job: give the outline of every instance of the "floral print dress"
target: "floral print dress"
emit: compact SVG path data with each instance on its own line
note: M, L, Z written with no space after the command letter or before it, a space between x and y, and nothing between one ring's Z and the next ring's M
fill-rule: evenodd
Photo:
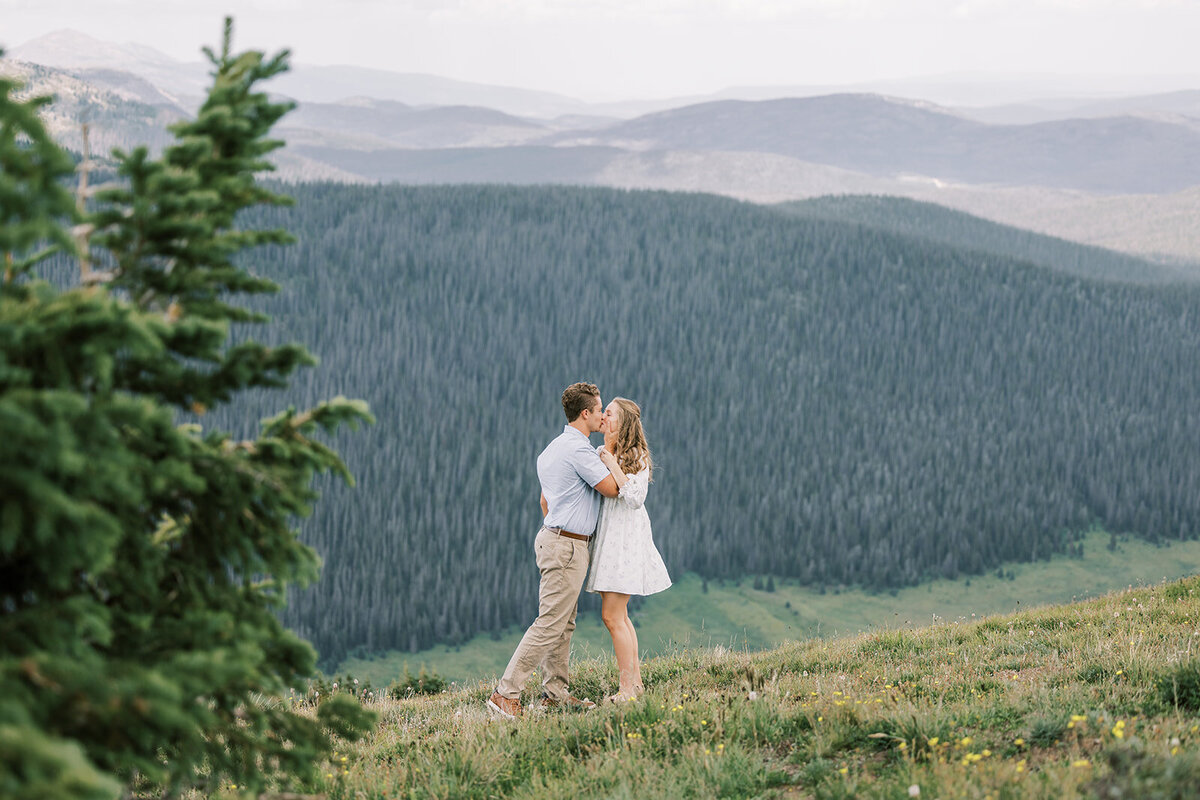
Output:
M663 591L672 585L667 569L653 541L650 521L644 505L648 491L649 469L629 476L616 498L603 498L596 530L591 543L591 565L585 588L589 593L614 592L633 595L649 595Z

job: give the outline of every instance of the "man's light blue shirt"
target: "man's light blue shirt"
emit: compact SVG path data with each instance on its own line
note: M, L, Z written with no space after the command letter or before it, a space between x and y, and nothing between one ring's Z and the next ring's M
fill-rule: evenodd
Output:
M594 532L598 519L601 496L593 487L611 474L586 436L571 425L565 425L563 433L550 442L537 459L537 473L548 508L544 525L589 536Z

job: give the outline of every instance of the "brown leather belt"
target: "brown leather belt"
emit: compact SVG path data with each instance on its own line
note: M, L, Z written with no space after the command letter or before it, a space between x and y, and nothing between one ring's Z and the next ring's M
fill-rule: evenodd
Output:
M549 526L542 526L547 530L560 536L585 542L590 541L590 536L575 533L558 528Z

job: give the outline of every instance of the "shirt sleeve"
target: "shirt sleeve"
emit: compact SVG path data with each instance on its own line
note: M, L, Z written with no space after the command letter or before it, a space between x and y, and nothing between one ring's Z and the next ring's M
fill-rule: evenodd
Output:
M626 506L636 509L643 506L648 493L649 471L645 470L630 476L621 488L618 497Z
M597 453L589 444L576 450L573 455L572 466L584 481L593 488L611 474Z

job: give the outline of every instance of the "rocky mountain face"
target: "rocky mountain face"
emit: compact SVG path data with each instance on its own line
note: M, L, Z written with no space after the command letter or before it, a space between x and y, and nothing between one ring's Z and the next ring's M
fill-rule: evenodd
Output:
M99 40L78 31L66 29L54 32L9 49L6 55L10 58L69 71L76 74L93 70L112 70L138 76L183 105L193 105L202 96L208 80L207 67L198 60L191 63L181 62L151 47L134 43L120 44Z
M143 143L157 151L170 140L169 125L186 117L188 112L139 77L104 69L90 80L64 70L6 58L0 60L0 74L16 78L23 86L20 96L53 96L54 102L45 107L42 113L45 124L54 137L68 148L78 151L82 150L82 125L88 125L91 150L97 154L104 154L115 148L129 149Z

